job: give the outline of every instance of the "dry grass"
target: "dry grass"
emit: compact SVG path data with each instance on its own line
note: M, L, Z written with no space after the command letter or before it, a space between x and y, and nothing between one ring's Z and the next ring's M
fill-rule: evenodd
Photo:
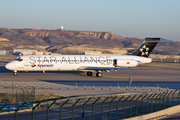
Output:
M9 102L17 102L16 99L16 94L11 95L13 94L4 93L0 93L0 103ZM32 99L34 100L29 102L33 102L45 100L57 98L60 98L64 96L55 95L52 93L51 93L47 95L37 95L36 94L35 99ZM23 97L23 95L21 94L19 94L18 97ZM20 102L24 102L22 101L17 101Z
M64 96L55 95L52 93L51 93L47 95L36 95L35 97L35 101L39 101L51 99L58 98L60 98Z
M16 102L16 98L15 95L13 95L6 93L0 93L0 102L3 102L1 103L6 102Z

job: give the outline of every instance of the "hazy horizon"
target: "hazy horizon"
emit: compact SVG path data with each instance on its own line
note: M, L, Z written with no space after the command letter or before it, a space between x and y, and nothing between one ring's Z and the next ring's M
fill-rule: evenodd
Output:
M143 38L148 37L160 37L176 41L180 41L179 32L180 34L180 14L179 16L180 7L179 9L180 1L176 0L171 1L167 0L153 0L149 1L139 0L126 0L128 1L120 0L114 0L110 1L106 0L100 0L96 1L94 0L88 1L78 0L74 1L72 0L64 1L54 0L50 1L38 0L25 1L19 0L14 1L12 0L6 1L1 1L0 14L1 19L0 22L0 28L27 29L35 28L44 29L58 29L63 25L65 30L89 31L106 32L110 32L115 33L123 37L139 37Z

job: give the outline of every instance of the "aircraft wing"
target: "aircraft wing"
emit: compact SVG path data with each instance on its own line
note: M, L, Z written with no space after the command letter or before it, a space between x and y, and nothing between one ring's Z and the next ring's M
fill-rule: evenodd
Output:
M127 69L142 69L140 68L128 68L114 67L95 67L85 66L81 66L83 67L79 67L78 70L117 70L122 69L120 70Z

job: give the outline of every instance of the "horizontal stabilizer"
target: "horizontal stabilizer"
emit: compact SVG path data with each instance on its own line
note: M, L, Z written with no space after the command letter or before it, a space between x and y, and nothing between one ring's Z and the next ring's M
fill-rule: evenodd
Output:
M174 41L166 40L161 40L157 41L144 41L148 43L151 42L158 42L156 43L161 42L172 42Z

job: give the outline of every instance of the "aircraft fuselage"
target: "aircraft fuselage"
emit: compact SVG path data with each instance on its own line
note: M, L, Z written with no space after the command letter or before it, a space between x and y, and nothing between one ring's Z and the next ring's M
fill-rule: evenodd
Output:
M84 66L89 67L87 66L93 67L91 66L98 67L117 67L115 66L114 65L114 59L126 61L119 66L120 67L135 67L138 65L136 64L130 64L133 63L128 61L137 61L137 63L141 63L142 64L151 62L151 59L149 58L142 57L130 55L27 55L25 56L20 56L18 57L14 60L8 63L5 67L10 70L15 71L57 71L64 70L62 71L68 70L66 71L78 70L78 68ZM18 60L19 57L22 60ZM130 63L125 63L128 62Z

